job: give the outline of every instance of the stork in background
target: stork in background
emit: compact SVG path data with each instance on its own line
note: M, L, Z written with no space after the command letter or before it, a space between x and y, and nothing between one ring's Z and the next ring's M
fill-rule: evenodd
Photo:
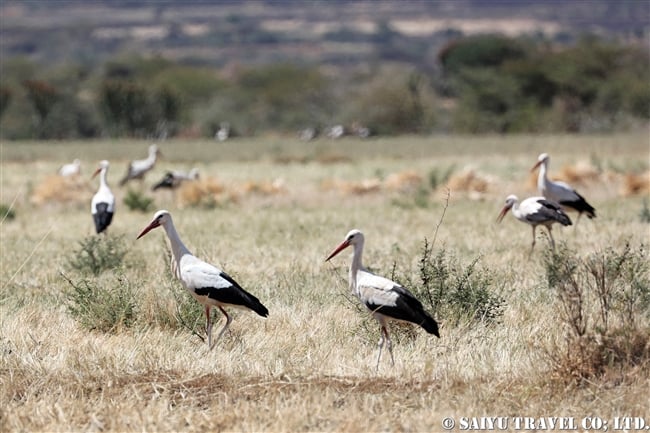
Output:
M91 214L92 214L97 234L104 232L111 223L113 218L115 207L115 197L108 186L106 178L110 163L106 160L102 160L93 175L93 178L99 174L100 176L100 182L98 190L91 200Z
M347 247L352 246L354 250L351 264L349 270L349 285L351 290L370 311L372 315L379 323L381 330L381 335L378 344L379 350L376 367L378 371L383 346L386 342L391 358L391 362L394 367L394 359L392 351L392 343L388 330L388 321L393 320L413 323L422 327L428 333L440 337L437 322L427 313L419 300L409 291L398 283L372 273L363 266L362 258L364 243L364 236L361 231L354 229L347 233L345 238L329 255L326 259L327 262Z
M148 149L148 156L146 159L138 160L134 160L130 162L125 175L120 181L119 185L121 186L125 185L129 181L135 179L143 180L146 173L153 169L156 163L157 159L161 154L157 144L151 144Z
M520 204L516 195L510 195L506 199L505 204L496 220L500 223L508 211L512 208L512 214L519 220L532 226L532 231L533 239L531 247L531 253L534 248L536 241L535 237L536 227L541 224L547 229L553 250L556 246L552 234L552 224L559 223L564 226L572 225L571 220L557 203L550 201L543 197L531 197L524 199Z
M67 177L76 176L81 173L81 162L79 159L75 159L72 163L63 164L58 171L58 174L63 177Z
M209 351L211 350L228 328L232 319L223 307L232 307L251 310L263 317L268 317L268 310L256 297L245 290L231 277L222 270L195 257L182 242L176 230L170 213L165 210L158 210L151 221L136 238L139 239L153 229L162 226L166 233L171 245L172 253L172 260L171 264L172 272L195 299L205 307L206 323L206 330ZM218 307L226 318L226 323L212 344L212 331L211 310L214 306Z
M189 172L177 171L167 171L162 179L152 187L152 192L162 188L171 189L177 189L182 183L186 181L197 180L199 177L199 173L198 168L192 168Z
M537 163L531 168L531 172L540 167L537 183L538 193L544 197L559 204L566 209L571 209L578 212L577 224L583 212L589 219L596 218L595 210L576 190L566 183L561 181L550 181L547 174L550 157L546 152L539 155Z

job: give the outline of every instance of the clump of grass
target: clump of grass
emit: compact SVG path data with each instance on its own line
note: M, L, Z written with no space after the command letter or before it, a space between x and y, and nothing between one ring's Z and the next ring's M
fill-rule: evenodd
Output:
M144 213L149 211L153 203L153 198L147 197L144 193L129 189L122 202L131 210L139 211Z
M105 271L117 269L122 266L123 262L128 250L126 245L122 236L98 235L91 235L79 241L79 248L73 251L72 255L68 259L68 264L72 269L76 270L85 275L92 275L96 276Z
M650 273L647 254L643 244L635 250L627 242L620 251L611 247L603 251L593 253L584 258L579 257L565 246L554 251L547 252L544 258L547 286L556 292L560 305L561 317L566 329L565 334L566 347L553 347L550 354L556 372L564 379L580 380L602 375L612 368L622 369L650 362Z
M15 211L9 206L5 204L0 204L0 221L11 220L15 219Z
M124 275L120 274L109 278L85 279L76 282L63 275L63 277L71 287L68 291L64 292L66 309L70 315L86 329L108 333L116 331L123 327L130 328L136 322L138 307L135 294L131 284Z

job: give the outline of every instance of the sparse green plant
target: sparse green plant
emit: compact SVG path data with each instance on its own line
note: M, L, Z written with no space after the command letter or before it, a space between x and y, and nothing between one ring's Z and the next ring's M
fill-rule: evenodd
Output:
M67 312L86 329L109 333L118 331L121 327L130 328L136 321L138 307L132 285L124 275L120 273L116 276L112 274L109 278L87 279L82 279L78 281L73 281L62 273L63 277L72 288L64 293Z
M122 236L100 235L91 235L79 241L79 248L72 253L67 262L70 267L86 275L90 274L95 276L107 270L114 270L122 266L125 257L128 251L127 247Z
M147 197L144 193L129 189L122 202L131 210L139 211L144 213L149 211L153 202L153 198Z
M11 207L4 204L0 204L0 221L11 220L15 219L15 212Z
M648 201L644 198L641 210L639 214L639 217L641 221L646 223L650 223L650 209L648 206Z
M573 379L583 379L604 374L612 366L623 368L650 362L650 347L647 343L650 338L650 269L646 250L643 244L634 250L628 242L619 250L612 247L590 254L583 259L565 246L546 254L544 260L547 284L557 294L566 330L566 348L554 347L550 354L556 370L563 377Z

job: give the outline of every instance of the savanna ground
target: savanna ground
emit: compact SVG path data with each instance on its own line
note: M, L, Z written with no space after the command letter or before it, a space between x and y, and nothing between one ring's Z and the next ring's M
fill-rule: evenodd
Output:
M648 191L626 195L626 174L648 172L650 149L647 133L597 136L442 137L302 142L274 138L222 142L159 142L164 157L142 185L131 186L156 200L147 213L129 210L122 201L127 189L116 186L130 158L144 157L148 142L90 142L1 143L1 203L12 207L16 218L3 220L0 283L0 423L1 431L439 431L444 416L564 416L583 417L648 416L649 364L615 366L582 381L560 375L555 367L565 352L567 333L556 294L547 287L543 259L549 242L539 229L536 250L529 256L531 229L508 215L500 225L494 222L507 194L537 195L529 171L541 151L551 153L550 175L561 174L564 166L579 167L588 174L571 180L598 211L596 220L581 219L577 227L555 228L556 242L584 255L629 243L635 248L650 241L649 224L641 217ZM352 227L366 233L365 264L386 277L393 271L416 278L425 238L434 242L432 251L455 255L463 266L478 258L478 265L491 275L490 291L504 299L503 315L497 323L453 322L436 315L442 327L440 340L419 329L416 333L394 333L395 367L386 355L375 372L378 327L346 297L348 257L345 253L325 264L324 258ZM182 288L168 273L164 232L158 229L136 242L135 238L159 207L170 210L182 239L196 255L223 268L270 309L268 319L236 310L231 328L214 350L172 319ZM98 160L111 160L108 180L118 200L110 237L122 237L128 249L123 268L84 278L94 285L128 284L137 296L137 314L134 323L104 332L86 330L68 310L70 283L82 279L69 264L80 242L94 234L88 205L98 182L89 180ZM179 206L181 195L147 190L167 169L194 168L219 191L197 206ZM61 191L42 197L59 165L78 157L82 160L82 175L72 198ZM453 176L433 190L430 179L451 170Z

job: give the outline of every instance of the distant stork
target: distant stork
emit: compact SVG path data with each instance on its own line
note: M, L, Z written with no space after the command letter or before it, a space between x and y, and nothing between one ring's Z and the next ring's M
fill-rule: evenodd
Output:
M74 159L73 163L68 163L61 166L58 172L59 176L68 177L79 175L81 171L81 161L78 159Z
M149 145L148 156L146 159L138 160L134 160L130 162L125 175L120 181L120 186L125 185L129 180L136 179L142 180L147 172L151 170L155 165L160 152L156 144Z
M115 198L108 185L106 180L107 172L109 168L109 162L106 160L102 160L93 175L93 179L98 174L100 174L100 184L98 190L91 200L91 212L94 221L97 234L104 232L111 223L113 218L115 206Z
M548 166L550 159L549 154L543 153L539 155L537 163L532 167L531 172L541 166L537 180L538 193L548 199L558 203L566 209L572 209L578 212L578 217L576 221L576 226L583 211L589 219L595 218L595 210L578 192L565 182L557 181L552 181L548 179L547 174Z
M223 307L232 307L251 310L264 317L268 317L268 310L256 297L246 291L231 277L223 271L214 266L203 261L191 254L178 235L169 212L165 210L158 210L151 221L136 238L139 239L156 227L163 227L171 244L172 254L172 272L195 299L205 307L206 322L206 331L208 338L208 348L212 349L230 325L232 319ZM212 345L212 331L211 310L212 306L217 306L225 316L227 321Z
M197 168L192 168L189 172L177 171L170 171L166 172L163 178L156 184L152 188L153 191L163 188L171 189L175 189L179 187L184 181L197 180L199 177L199 173Z
M422 327L428 333L440 337L437 323L425 310L420 301L416 299L412 293L398 283L372 273L365 268L362 263L362 258L364 243L364 234L355 228L349 232L344 239L329 255L325 260L328 261L350 245L352 245L354 249L351 265L349 271L349 284L351 290L370 311L372 315L379 323L381 330L381 335L378 343L379 351L376 368L378 370L383 346L386 341L391 358L391 362L394 366L394 360L392 350L392 343L388 330L388 321L393 320L413 323Z
M531 197L524 199L520 204L516 195L510 195L506 198L505 205L497 218L497 222L501 222L503 218L510 209L512 209L512 214L519 220L532 226L532 231L533 239L531 249L531 253L534 248L536 242L535 235L536 227L541 224L547 229L553 250L556 246L551 231L553 223L559 223L564 226L572 225L571 219L563 211L559 205L543 197Z

